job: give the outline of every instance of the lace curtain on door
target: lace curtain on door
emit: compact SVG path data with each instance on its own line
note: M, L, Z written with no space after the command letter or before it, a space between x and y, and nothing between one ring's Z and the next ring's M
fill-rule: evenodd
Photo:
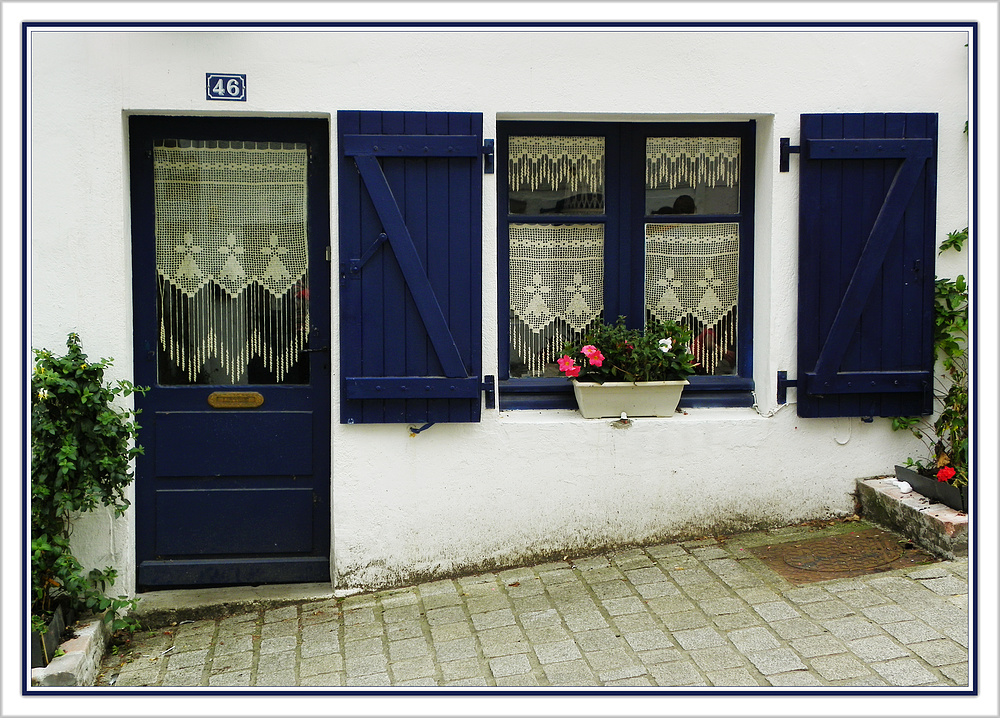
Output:
M156 259L160 285L160 349L190 382L248 384L250 367L261 366L280 383L298 359L308 336L308 275L306 230L307 156L306 146L278 143L165 141L153 151L155 204Z
M732 187L738 185L740 169L740 137L648 137L646 143L646 189L673 189L678 187L719 186Z
M645 303L647 314L664 321L679 321L692 331L692 351L708 374L716 373L719 362L729 349L736 346L736 320L739 280L739 228L737 223L715 223L711 224L646 224L646 241Z
M604 239L602 225L569 224L560 225L540 224L517 224L510 227L511 374L525 376L543 376L547 369L562 353L564 342L579 338L603 313L603 285Z

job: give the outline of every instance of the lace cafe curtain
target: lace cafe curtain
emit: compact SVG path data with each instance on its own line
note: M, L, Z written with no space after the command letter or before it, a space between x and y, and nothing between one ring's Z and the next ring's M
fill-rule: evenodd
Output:
M564 342L578 339L603 314L604 225L590 224L513 224L509 226L510 242L511 364L511 375L539 377L546 374L546 367L555 362L562 353Z
M262 366L273 381L282 382L298 360L308 334L308 279L306 217L307 149L299 143L162 141L153 151L154 175L156 256L160 298L159 349L189 382L235 384L248 383L250 368Z
M655 317L663 321L678 321L692 331L692 350L708 374L715 373L720 358L728 350L736 347L736 319L739 279L739 236L737 223L715 223L711 224L646 224L646 241L645 302L647 317Z
M605 157L605 137L549 136L512 136L509 140L509 151L508 174L510 190L515 192L557 190L569 192L581 192L602 193L604 189Z
M733 187L738 185L740 170L740 137L648 137L646 143L646 189L672 189L680 187L718 186Z

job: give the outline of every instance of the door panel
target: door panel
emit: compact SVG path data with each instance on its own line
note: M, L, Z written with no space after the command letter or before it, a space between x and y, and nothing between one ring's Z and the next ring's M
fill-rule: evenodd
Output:
M329 581L330 528L329 202L329 125L327 120L131 117L130 126L136 382L152 388L140 401L140 443L146 451L137 463L136 499L138 582L141 589L194 585Z

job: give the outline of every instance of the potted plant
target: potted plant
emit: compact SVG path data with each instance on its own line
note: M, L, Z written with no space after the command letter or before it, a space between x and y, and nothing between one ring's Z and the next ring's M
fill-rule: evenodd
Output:
M47 350L36 350L31 383L31 620L33 636L32 667L45 666L54 655L53 642L59 643L64 628L72 623L74 614L86 612L103 613L113 632L136 627L134 620L118 616L120 611L133 608L136 602L126 597L109 598L104 593L117 577L113 568L86 572L71 550L70 539L74 517L103 505L111 508L118 517L130 506L124 489L132 480L131 459L142 450L134 443L138 428L134 410L115 408L117 398L145 390L124 380L110 385L103 376L111 360L90 361L82 351L78 335L69 334L65 356L57 356Z
M602 321L587 331L579 342L566 344L563 355L558 361L559 370L572 380L579 408L585 418L632 416L654 416L669 417L675 412L683 387L689 383L686 378L695 371L695 360L688 348L691 332L679 323L650 320L644 332L626 326L624 316L611 325Z
M960 275L955 279L937 278L935 282L935 325L934 344L936 357L940 360L941 372L937 377L935 414L930 417L899 417L892 420L893 430L908 430L925 444L928 453L922 458L908 458L904 466L896 466L897 479L909 483L914 490L927 497L961 511L967 511L968 463L968 359L967 355L968 309L968 289L964 276ZM941 246L941 251L951 248L960 249L968 235L968 228L950 233Z

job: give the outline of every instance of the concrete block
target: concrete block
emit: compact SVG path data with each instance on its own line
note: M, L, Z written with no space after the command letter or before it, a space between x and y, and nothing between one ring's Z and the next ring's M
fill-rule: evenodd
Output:
M865 520L905 536L929 552L950 560L968 555L968 515L934 502L913 491L903 495L893 479L876 478L857 480L858 492Z

